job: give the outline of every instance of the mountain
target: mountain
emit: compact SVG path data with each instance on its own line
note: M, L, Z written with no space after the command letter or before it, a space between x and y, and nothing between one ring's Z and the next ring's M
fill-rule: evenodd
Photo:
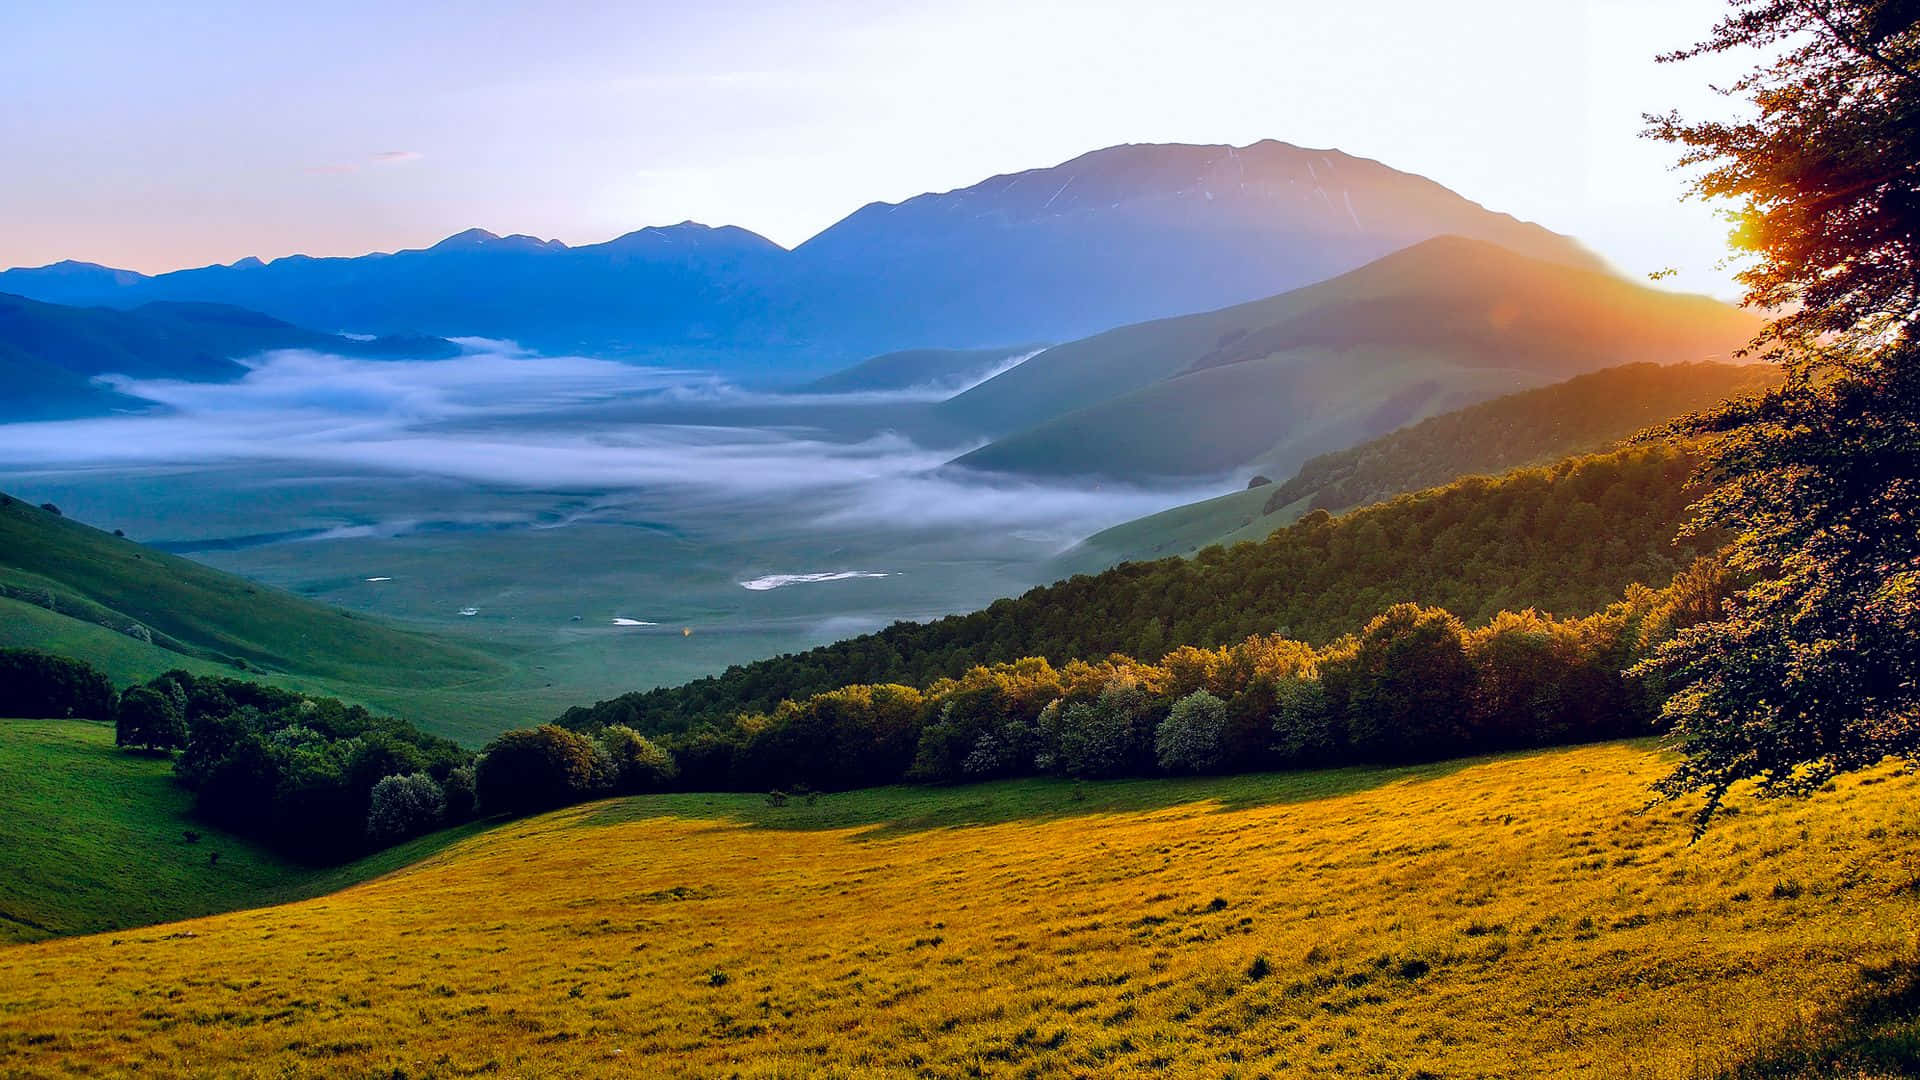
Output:
M51 301L129 307L152 300L199 300L240 305L301 325L376 334L410 331L509 338L542 350L626 353L786 378L829 371L860 357L909 348L991 346L1012 341L1063 341L1121 324L1240 302L1318 281L1437 234L1466 234L1565 265L1597 269L1598 261L1568 238L1486 209L1427 179L1343 153L1268 141L1246 146L1128 145L1091 152L1057 166L995 177L963 189L863 207L790 252L747 230L690 223L640 230L604 243L573 248L556 241L468 229L429 248L355 257L254 259L151 276L74 263L0 273L0 289Z
M1430 239L1334 279L1250 304L1122 328L1053 349L939 406L948 420L1011 433L957 460L960 466L996 472L1137 479L1218 474L1247 467L1282 475L1314 453L1345 447L1417 420L1511 391L1630 361L1680 362L1726 357L1752 337L1760 320L1717 301L1645 288L1604 272L1532 258L1483 241L1460 237Z
M0 404L0 420L45 419L94 414L114 409L145 407L147 403L118 393L94 379L112 373L135 378L173 378L205 381L236 377L246 370L235 360L270 349L307 348L353 356L428 358L455 355L459 347L441 339L404 334L365 341L303 329L257 312L221 304L189 302L151 302L129 310L45 303L0 293L0 372L13 389Z
M1286 482L1253 487L1157 513L1098 533L1061 558L1062 572L1093 572L1126 560L1191 554L1213 544L1260 540L1316 508L1335 512L1383 501L1469 475L1490 475L1604 449L1645 429L1779 382L1780 370L1769 365L1637 363L1603 370L1541 388L1515 393L1428 419L1360 445L1311 458Z
M883 354L811 382L801 389L816 393L843 393L910 390L920 388L957 390L985 380L1038 351L1032 347L1003 348L974 349L915 349Z

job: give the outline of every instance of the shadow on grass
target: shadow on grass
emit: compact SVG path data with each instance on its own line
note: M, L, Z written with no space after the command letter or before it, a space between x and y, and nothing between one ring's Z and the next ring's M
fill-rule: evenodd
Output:
M1920 1075L1920 962L1908 959L1862 968L1862 987L1850 998L1812 1022L1798 1027L1720 1075L1726 1080L1768 1080L1807 1077L1855 1078Z
M617 825L658 818L715 819L745 827L800 831L862 829L861 837L880 838L942 828L992 825L1018 821L1040 822L1111 813L1136 813L1211 802L1220 813L1309 801L1357 793L1396 784L1431 781L1479 765L1555 752L1534 750L1398 767L1353 767L1323 770L1200 777L1100 781L1022 779L948 787L894 786L787 798L785 805L774 805L766 794L700 793L632 797L591 807L574 822L584 827Z

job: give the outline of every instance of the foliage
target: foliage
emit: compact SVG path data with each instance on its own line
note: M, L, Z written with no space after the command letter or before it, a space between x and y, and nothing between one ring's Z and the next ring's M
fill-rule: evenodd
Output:
M1228 715L1225 702L1201 688L1177 700L1156 729L1155 748L1156 759L1161 769L1170 773L1191 772L1201 773L1213 771L1222 765L1225 757Z
M568 804L596 792L596 745L583 735L549 724L539 728L506 732L484 747L476 766L476 789L480 806L488 813L526 813Z
M184 745L186 738L186 698L177 690L177 683L164 686L136 686L128 688L121 696L116 715L116 741L119 746L154 750L172 750Z
M900 623L877 633L734 668L680 687L641 691L566 712L559 723L585 731L621 723L653 738L731 724L740 713L770 714L784 699L800 700L845 686L895 683L927 689L978 667L1034 657L1058 666L1120 652L1151 659L1181 644L1211 648L1267 634L1325 643L1403 601L1445 608L1476 624L1503 610L1594 611L1636 582L1664 583L1719 543L1711 533L1672 543L1690 496L1686 485L1694 460L1681 450L1653 444L1491 478L1471 478L1345 515L1314 514L1258 543L1207 549L1194 558L1125 564L1095 576L1079 576L973 612L922 624ZM953 776L974 744L969 736L935 771Z
M440 785L424 772L384 777L371 788L366 828L369 837L390 843L430 831L442 823L447 807L447 799Z
M1813 792L1837 773L1867 767L1887 756L1920 757L1920 656L1912 646L1920 615L1920 302L1920 22L1908 0L1739 0L1709 40L1670 59L1757 49L1767 58L1727 91L1754 106L1750 120L1685 123L1676 114L1655 119L1651 135L1683 146L1683 163L1702 167L1694 193L1737 203L1735 242L1757 257L1741 274L1749 303L1783 311L1761 340L1787 372L1781 387L1697 418L1687 427L1708 434L1705 475L1713 488L1697 507L1694 527L1730 533L1727 565L1744 586L1709 618L1684 628L1650 666L1672 693L1665 707L1687 759L1659 787L1665 795L1706 791L1703 826L1735 784L1752 777L1771 794Z
M664 790L673 779L676 771L671 755L656 743L630 728L616 725L605 729L596 737L597 750L608 771L607 784L613 791L627 794Z
M396 718L375 716L363 707L328 698L308 697L260 684L175 670L129 691L127 697L162 696L182 703L186 739L174 768L180 783L194 793L196 813L205 820L266 843L308 863L337 862L366 852L370 839L390 840L392 834L367 831L373 788L385 777L423 772L442 778L469 760L469 755L451 742L425 734Z
M313 869L253 839L208 823L193 812L194 795L178 784L165 757L117 752L112 727L98 722L0 720L0 823L0 944L106 931L301 899L338 889L403 866L457 836L448 830L335 867ZM16 1071L10 1062L0 1072Z
M113 719L115 712L114 688L105 676L86 663L31 649L0 648L0 715L37 719L56 718Z

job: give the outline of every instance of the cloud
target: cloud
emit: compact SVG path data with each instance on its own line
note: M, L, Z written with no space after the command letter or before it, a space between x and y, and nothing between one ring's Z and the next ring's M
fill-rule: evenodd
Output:
M374 153L371 158L377 163L401 163L421 160L426 156L421 152L409 150L390 150Z
M646 367L593 358L531 356L506 343L467 338L465 355L432 361L375 361L294 350L256 356L244 377L225 384L109 377L117 391L165 406L155 413L81 420L0 425L0 467L52 472L108 466L168 466L262 462L462 480L494 489L600 491L603 510L631 502L620 493L669 494L674 501L763 507L782 524L833 532L995 530L1022 543L1065 547L1095 530L1214 491L1216 485L1176 491L1108 486L1102 490L971 475L945 466L972 445L927 446L877 424L893 413L876 403L874 429L826 431L809 426L808 404L897 400L883 395L778 395L739 391L708 373ZM794 423L763 427L729 419L731 402L790 404ZM397 521L369 528L410 530L419 523ZM712 408L661 407L689 400L713 403Z

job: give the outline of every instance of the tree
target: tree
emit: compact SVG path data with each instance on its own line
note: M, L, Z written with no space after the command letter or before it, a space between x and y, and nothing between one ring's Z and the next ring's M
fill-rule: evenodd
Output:
M124 747L155 750L170 750L185 745L187 732L182 701L178 696L152 686L135 686L128 689L121 697L116 720L116 743Z
M429 831L439 824L446 812L447 801L440 785L424 772L383 777L372 787L366 826L367 835L376 841L391 843Z
M1320 663L1320 675L1331 706L1342 715L1350 745L1360 759L1393 761L1428 760L1461 750L1470 742L1469 711L1475 676L1466 653L1461 621L1443 610L1399 603L1369 622L1350 650L1338 650Z
M489 813L526 813L561 806L587 797L592 792L595 773L595 747L591 740L579 734L550 724L533 729L510 731L499 736L485 748L476 767L476 786L480 803Z
M1920 753L1920 652L1910 645L1920 622L1920 307L1920 11L1911 0L1738 0L1708 40L1667 60L1756 49L1770 57L1727 90L1753 105L1750 120L1688 123L1675 114L1652 118L1651 136L1682 146L1682 164L1705 167L1692 184L1695 195L1736 202L1734 243L1755 258L1741 274L1748 304L1785 310L1756 343L1785 369L1781 387L1694 418L1684 429L1707 439L1709 494L1697 504L1690 532L1725 528L1733 537L1726 560L1740 587L1716 616L1682 629L1642 670L1662 677L1672 693L1663 710L1687 759L1658 786L1665 796L1704 791L1703 828L1736 782L1757 778L1762 794L1809 793L1837 773Z
M115 696L113 687L106 676L86 663L34 650L0 648L0 716L42 719L62 718L109 719L115 715Z
M604 729L596 740L601 754L611 770L611 785L616 792L637 793L663 790L675 777L674 761L666 750L628 726L615 725Z
M1155 742L1156 758L1161 768L1170 772L1209 772L1219 767L1223 762L1228 719L1226 703L1206 690L1196 690L1174 702L1167 717L1158 725Z

